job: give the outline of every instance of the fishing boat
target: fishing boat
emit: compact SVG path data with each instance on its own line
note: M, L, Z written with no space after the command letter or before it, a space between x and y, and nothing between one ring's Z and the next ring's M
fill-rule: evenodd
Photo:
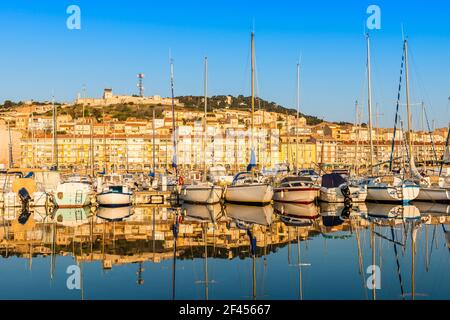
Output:
M133 193L129 186L122 181L122 177L117 174L112 174L110 175L104 175L103 180L99 176L97 188L99 190L97 193L97 202L100 206L111 207L122 207L132 205Z
M192 203L203 204L213 204L217 203L221 200L223 192L222 187L206 181L207 176L206 163L206 145L207 123L207 79L208 61L205 56L204 84L204 88L205 92L204 97L204 105L203 128L203 137L202 141L203 147L203 181L199 183L195 183L188 185L184 185L181 187L180 196L181 200Z
M61 208L81 208L87 206L91 204L91 198L94 194L91 182L88 177L82 176L71 176L64 181L57 185L56 190L54 194L53 200L56 207Z
M332 173L330 174L326 174L322 176L320 191L320 201L324 202L333 203L358 202L365 202L367 195L367 189L365 185L356 186L349 183L349 181L340 174L336 173Z
M307 177L292 176L288 176L281 180L278 187L274 188L274 193L273 200L279 202L302 203L310 203L315 202L319 198L320 190L320 186L315 186L314 182L311 178Z
M251 36L251 92L251 125L250 148L250 162L247 168L247 172L238 173L234 178L232 184L226 188L225 195L225 201L232 203L240 203L262 205L270 203L273 196L273 189L271 185L264 182L262 177L255 172L256 162L256 156L254 150L254 143L253 139L254 127L254 109L255 105L254 84L255 61L254 44L254 34L252 31Z

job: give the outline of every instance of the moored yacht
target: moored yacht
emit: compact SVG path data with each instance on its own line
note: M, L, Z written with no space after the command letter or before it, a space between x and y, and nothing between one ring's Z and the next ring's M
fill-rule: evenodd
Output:
M315 186L313 181L309 177L289 176L281 180L278 187L274 188L274 193L273 200L280 202L303 203L311 203L318 199L320 190L320 186Z
M185 202L201 204L214 204L220 202L221 198L222 198L223 190L221 186L216 186L209 182L200 183L196 184L182 186L180 194L180 198Z
M103 177L103 181L99 178L97 187L99 191L98 190L97 197L97 202L100 206L111 207L117 207L128 206L132 204L133 193L131 189L127 184L122 181L122 177L116 173L111 175L106 175Z
M419 201L423 201L440 202L450 203L450 177L440 177L434 176L436 177L427 177L423 178L423 180L420 185L420 190L418 195L415 200Z
M406 203L416 199L419 193L420 187L412 181L402 179L398 177L380 177L373 179L369 179L367 185L367 201L384 202L389 202Z
M242 203L247 204L262 205L270 203L274 194L273 189L270 184L263 182L263 177L259 176L255 173L251 172L241 172L236 175L233 181L232 185L228 186L225 192L225 201L232 203Z

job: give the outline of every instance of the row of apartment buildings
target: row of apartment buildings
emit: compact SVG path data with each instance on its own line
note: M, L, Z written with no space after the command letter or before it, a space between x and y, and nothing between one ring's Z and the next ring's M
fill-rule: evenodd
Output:
M61 170L88 170L93 165L94 170L121 171L149 171L155 162L157 168L170 168L174 152L171 126L160 122L161 126L155 125L154 131L151 124L119 122L91 124L69 124L60 126L57 136L57 161ZM278 164L287 162L301 168L315 167L319 164L334 166L358 165L364 168L370 161L370 147L367 140L338 140L330 136L313 134L301 134L263 127L257 127L253 134L253 143L259 167L273 167ZM191 125L179 125L176 133L178 165L182 168L193 170L201 168L204 162L207 166L222 165L234 171L242 170L249 163L252 134L246 127L228 128L208 125L204 134L202 122L198 121ZM20 165L25 167L50 166L56 163L53 135L48 131L22 136L20 144ZM443 141L429 142L424 140L412 143L416 161L429 163L441 159L446 145ZM391 156L392 145L391 141L383 140L374 143L374 158L377 163L388 162ZM394 145L394 157L405 156L401 141L396 141Z
M355 165L365 167L370 162L369 133L367 127L324 122L317 125L307 125L305 118L296 119L293 115L257 110L254 117L255 131L250 133L250 113L244 110L218 109L208 113L206 132L203 131L203 112L198 110L177 109L175 116L177 128L177 158L179 166L190 170L212 165L224 165L235 171L245 168L250 158L249 146L253 144L259 167L273 167L278 164L287 162L301 168L308 168L323 164L334 166ZM13 165L25 167L49 167L58 163L59 168L65 170L88 170L149 171L155 163L158 168L169 168L174 154L171 110L164 110L160 118L148 120L130 118L125 121L119 121L106 115L99 123L93 118L74 119L69 115L59 115L56 120L56 149L54 142L52 117L23 110L12 115L6 115L0 123L0 135L3 141L9 141L8 135L12 136ZM415 132L411 134L416 162L431 162L441 158L444 152L447 133L447 127L433 132ZM383 163L390 159L394 129L379 128L372 131L375 163ZM396 130L394 156L402 156L403 131ZM9 165L9 145L3 142L0 146L2 156L0 162Z

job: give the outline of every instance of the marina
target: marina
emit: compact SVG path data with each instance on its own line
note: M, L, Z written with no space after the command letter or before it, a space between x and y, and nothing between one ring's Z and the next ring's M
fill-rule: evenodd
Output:
M207 300L230 303L230 315L242 305L259 316L263 304L270 319L280 309L268 312L275 300L339 300L334 313L344 300L449 300L450 294L450 96L448 83L450 44L449 4L430 5L383 1L374 5L306 2L292 2L284 9L251 2L197 4L176 1L171 4L130 0L128 4L81 1L68 6L47 1L26 5L20 0L0 3L0 25L5 31L1 55L0 122L0 300L185 300L177 315L224 316L219 309L201 305ZM232 304L234 300L271 301L264 303ZM63 27L58 12L69 15Z

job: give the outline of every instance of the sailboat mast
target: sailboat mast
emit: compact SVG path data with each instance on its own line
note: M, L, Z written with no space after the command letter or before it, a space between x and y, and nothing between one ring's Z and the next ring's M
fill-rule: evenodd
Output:
M410 108L409 87L409 77L408 56L408 42L405 38L404 42L405 56L405 80L406 84L405 88L406 92L406 97L407 119L407 123L408 127L407 134L407 139L409 151L409 155L410 159L413 159L412 137L411 134L411 115Z
M58 170L59 163L58 162L58 154L57 135L57 112L55 103L54 99L54 95L52 98L53 118L53 164L55 165L55 169Z
M254 39L254 32L252 32L251 35L251 147L252 153L254 147L253 143L254 127L254 119L255 93L254 94L255 88L255 75L254 77L255 69L255 60Z
M369 131L370 153L370 174L373 175L373 164L374 166L373 157L373 147L372 126L372 98L371 77L371 64L370 43L370 38L368 33L366 34L367 46L367 66L368 88L368 109Z
M170 63L170 73L171 89L172 109L172 122L173 142L173 155L172 166L175 168L176 176L178 176L177 157L177 151L176 142L177 144L176 137L176 123L175 114L174 93L174 74L173 61L171 58Z
M91 174L93 178L95 169L94 164L94 146L93 129L93 122L91 118L90 129L90 162Z
M13 151L12 140L11 129L9 119L8 121L8 126L9 144L9 167L10 169L13 168L14 164L13 159Z
M156 171L156 158L155 141L155 108L153 108L152 117L152 152L153 168L153 172L155 175Z
M298 166L298 142L299 138L298 129L299 113L300 107L300 63L297 63L297 104L296 123L296 129L295 127L296 133L296 158L295 169L297 172Z
M209 58L205 57L204 64L204 109L203 130L203 147L202 145L203 153L203 181L204 179L205 181L207 168L206 167L206 148L207 126L207 92L208 86L207 88L208 82L208 59Z

